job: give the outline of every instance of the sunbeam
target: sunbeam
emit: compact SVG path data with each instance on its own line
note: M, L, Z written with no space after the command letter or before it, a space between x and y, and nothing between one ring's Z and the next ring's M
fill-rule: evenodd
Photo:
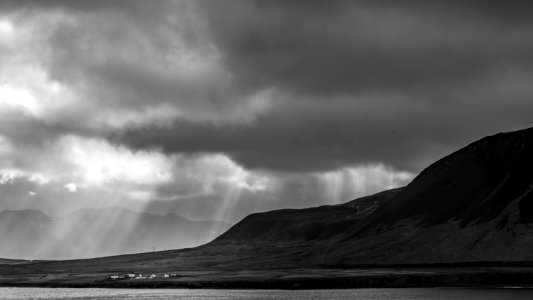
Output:
M340 170L318 174L322 181L324 197L331 204L338 204L344 202L363 196L378 192L384 189L389 189L405 185L414 177L414 174L407 172L399 172L385 167L381 165L369 165L369 166L346 168Z

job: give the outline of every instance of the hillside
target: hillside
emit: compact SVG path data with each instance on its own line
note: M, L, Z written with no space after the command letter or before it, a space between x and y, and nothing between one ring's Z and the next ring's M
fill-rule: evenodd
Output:
M405 262L416 263L472 261L526 261L533 260L533 254L530 250L533 246L532 210L533 202L533 128L509 133L502 133L481 139L438 161L427 168L385 205L381 207L363 221L346 228L342 238L338 243L342 245L334 255L342 263L396 263Z
M248 217L215 240L215 244L240 242L259 246L262 242L275 241L314 241L312 249L306 248L306 260L294 258L300 262L309 265L322 264L344 266L358 264L446 263L480 261L533 261L533 229L531 224L533 212L533 128L509 133L502 133L481 139L447 156L428 167L408 185L401 189L368 197L367 200L386 195L386 199L363 214L358 214L349 204L290 211L284 210L252 215ZM364 199L351 202L351 206Z
M267 241L271 242L278 241L310 241L330 239L334 235L342 231L349 226L368 216L378 208L388 202L392 197L398 193L401 189L393 189L369 196L360 198L340 205L328 205L317 207L302 209L285 209L253 214L249 215L215 240L214 243L223 243L229 241Z
M417 177L388 205L381 208L367 223L381 222L390 224L405 219L421 217L423 225L428 226L439 224L451 220L459 220L462 228L472 223L480 224L488 222L498 217L502 219L501 226L530 223L533 219L533 128L510 133L502 133L482 139L440 160L427 168ZM515 208L514 214L508 210Z

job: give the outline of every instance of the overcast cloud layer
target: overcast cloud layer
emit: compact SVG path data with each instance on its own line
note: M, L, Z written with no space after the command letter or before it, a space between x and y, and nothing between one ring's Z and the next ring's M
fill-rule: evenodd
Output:
M173 211L195 218L215 218L232 222L255 210L337 203L380 190L403 185L433 161L485 135L529 127L533 113L533 22L529 15L533 5L523 1L84 1L37 1L16 0L0 2L0 208L36 208L59 213L80 207L118 205L156 211Z

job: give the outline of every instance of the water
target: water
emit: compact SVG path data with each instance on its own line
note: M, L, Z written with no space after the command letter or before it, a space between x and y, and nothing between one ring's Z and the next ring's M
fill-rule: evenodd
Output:
M296 290L292 291L282 290L212 290L204 289L200 290L178 289L99 289L95 288L81 289L57 288L0 288L0 300L10 299L80 299L84 300L103 299L187 299L195 300L256 299L306 299L310 300L333 299L452 299L478 299L482 300L501 299L533 299L533 290L529 289L414 289L354 289L332 290Z

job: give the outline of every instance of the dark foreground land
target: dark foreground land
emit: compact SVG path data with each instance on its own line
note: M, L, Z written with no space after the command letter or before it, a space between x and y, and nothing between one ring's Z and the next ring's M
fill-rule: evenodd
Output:
M411 287L533 287L533 262L520 262L492 263L487 262L421 265L355 266L340 268L314 268L310 267L290 268L238 269L244 266L245 262L236 268L205 267L196 269L187 264L181 266L170 261L176 262L182 259L191 259L188 255L189 249L180 251L170 251L128 256L122 256L85 260L18 262L0 265L0 286L8 287L70 287L85 288L89 287L114 288L205 288L262 289L326 289L330 288ZM134 279L112 280L106 279L106 275L127 272L141 272L146 275L155 274L159 276L153 279ZM169 278L161 277L166 272L176 273L177 277ZM201 264L202 259L210 259L206 257L197 257L195 262ZM144 256L150 263L143 263L139 256Z

